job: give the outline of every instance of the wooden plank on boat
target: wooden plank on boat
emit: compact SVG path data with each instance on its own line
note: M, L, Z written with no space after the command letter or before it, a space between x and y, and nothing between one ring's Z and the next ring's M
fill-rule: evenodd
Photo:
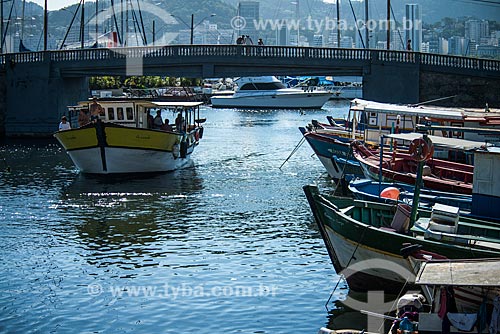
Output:
M194 107L199 106L203 104L203 102L174 102L152 101L151 103L160 107Z
M351 110L389 114L425 117L430 117L438 119L452 119L463 120L463 111L457 108L454 109L450 108L423 106L417 106L419 107L404 105L400 105L369 101L361 99L355 99L351 101Z
M461 139L436 136L429 135L427 136L435 146L461 150L471 150L478 149L484 146L485 144L484 142L480 142ZM400 140L411 141L418 138L422 138L424 136L420 133L402 133L398 134L388 134L383 137L390 138Z
M431 262L424 262L416 278L416 284L423 285L434 285L443 286L447 285L458 286L475 286L496 287L500 285L499 276L500 278L500 259L479 259L477 260L451 260Z

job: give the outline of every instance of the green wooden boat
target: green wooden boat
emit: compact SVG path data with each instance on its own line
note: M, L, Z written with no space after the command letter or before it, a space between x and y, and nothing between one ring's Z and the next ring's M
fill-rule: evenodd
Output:
M409 245L421 245L423 249L454 259L487 258L500 257L500 225L497 223L459 216L440 209L433 212L426 210L418 210L418 218L413 226L409 226L410 206L377 203L321 194L316 186L306 185L304 191L336 271L344 275L351 289L358 291L380 290L398 294L402 289L412 287L407 283L414 282L414 272L402 254L402 250Z

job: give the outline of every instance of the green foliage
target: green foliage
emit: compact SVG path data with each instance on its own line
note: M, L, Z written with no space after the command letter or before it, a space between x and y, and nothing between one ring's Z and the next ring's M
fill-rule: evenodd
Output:
M172 77L150 76L133 76L124 78L109 76L103 76L101 77L91 77L89 81L89 89L94 90L105 89L122 88L120 87L142 89L151 88L170 87L179 86L200 86L202 81L201 79L195 78L180 78Z
M105 76L101 77L91 77L89 81L89 88L93 90L102 89L106 89L119 88L123 85L122 84L119 77L108 76Z

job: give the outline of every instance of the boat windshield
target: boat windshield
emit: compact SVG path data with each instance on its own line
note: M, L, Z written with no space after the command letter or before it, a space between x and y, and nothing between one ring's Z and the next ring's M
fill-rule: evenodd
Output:
M286 88L286 86L280 82L266 82L264 83L247 83L243 85L240 89L240 91L259 90L273 90L282 89Z

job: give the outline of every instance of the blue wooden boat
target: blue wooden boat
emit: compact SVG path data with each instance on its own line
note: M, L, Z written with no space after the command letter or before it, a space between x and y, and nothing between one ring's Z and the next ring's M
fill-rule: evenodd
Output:
M348 187L354 197L361 200L391 204L396 204L398 201L411 205L413 200L414 190L414 186L400 183L379 182L366 179L355 179L350 182ZM427 189L420 189L419 207L430 209L436 203L457 207L460 209L461 214L470 214L472 203L472 196L464 194L457 194ZM397 191L398 199L383 196L384 191L391 190L393 187Z

